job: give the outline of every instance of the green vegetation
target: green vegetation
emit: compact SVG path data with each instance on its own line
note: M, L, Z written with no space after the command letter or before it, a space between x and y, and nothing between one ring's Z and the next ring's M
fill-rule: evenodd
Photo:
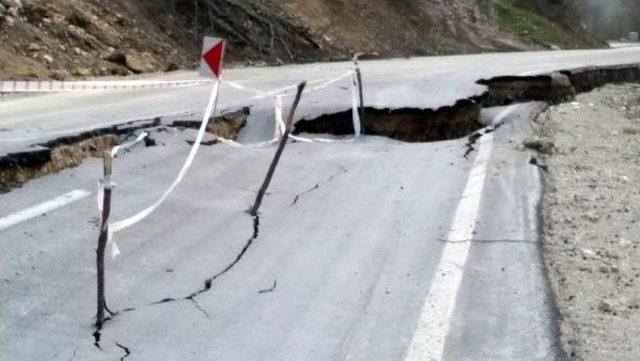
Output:
M577 48L586 45L582 40L570 35L570 32L561 28L546 18L530 11L519 7L511 3L507 0L489 0L491 8L495 15L499 26L505 30L530 39L534 42L544 46L556 46L563 49Z

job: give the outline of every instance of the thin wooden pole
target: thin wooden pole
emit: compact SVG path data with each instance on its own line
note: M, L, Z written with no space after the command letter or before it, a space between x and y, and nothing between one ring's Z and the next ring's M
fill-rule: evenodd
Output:
M105 286L105 252L109 234L109 218L111 209L112 187L112 183L111 179L112 173L112 156L110 151L106 151L103 159L104 175L103 196L102 209L102 216L100 233L96 253L97 279L97 303L96 326L100 328L104 324L106 307Z
M298 85L296 97L292 107L289 112L283 136L281 139L273 160L271 163L264 181L257 195L253 206L250 210L250 214L254 217L257 216L264 196L269 186L288 139L293 125L293 119L304 89L306 86L306 82L303 82Z
M355 53L353 59L354 67L355 69L356 77L359 93L359 114L361 125L361 133L365 135L365 110L364 101L363 86L362 73L359 64L359 57L364 53Z
M359 105L360 111L361 133L365 134L366 127L365 126L365 108L364 103L363 86L362 75L361 70L358 64L356 62L356 74L359 91Z

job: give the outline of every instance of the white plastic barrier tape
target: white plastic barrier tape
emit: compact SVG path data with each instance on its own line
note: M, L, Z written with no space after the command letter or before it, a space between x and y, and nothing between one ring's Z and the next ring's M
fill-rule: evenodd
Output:
M110 155L112 159L122 150L126 150L140 142L148 136L148 133L142 131L135 140L115 147L111 150ZM96 196L97 194L97 201L99 213L102 214L103 207L104 191L104 183L109 184L113 187L117 186L116 185L111 178L99 181L98 182ZM111 231L108 236L107 242L111 247L111 254L114 258L120 254L119 248L113 239Z
M194 143L179 173L176 177L173 182L158 200L142 211L124 220L109 224L109 238L108 242L112 245L112 255L115 257L120 253L116 243L112 241L114 234L131 226L139 222L148 216L164 203L164 202L182 180L190 168L202 142L210 119L215 112L214 106L216 105L220 86L220 82L216 81L213 88L199 129ZM274 133L274 138L265 142L247 145L244 145L228 139L218 137L218 141L237 147L256 147L268 145L276 142L284 132L282 117L282 97L285 95L278 95L276 104L280 104L276 108L276 125ZM311 88L307 92L321 89L329 86L349 76L352 76L352 71L337 78L331 79ZM257 99L280 94L296 87L295 85L270 92L263 93L250 99ZM357 103L354 90L353 94L354 102L354 129L356 129L356 135L354 139L358 137L360 128L359 119L357 112ZM120 150L130 147L143 139L146 135L141 134L134 142L112 149L112 157ZM103 195L100 195L102 187L99 187L98 201L101 205ZM327 142L332 142L335 140L327 140Z
M355 70L354 72L347 74L352 76L352 84L351 88L352 92L352 119L354 130L354 137L347 139L338 139L316 138L309 138L291 135L290 136L292 139L303 142L339 143L340 142L352 142L358 139L361 135L361 122L358 109L357 87L358 85ZM284 132L284 122L282 116L282 97L276 97L275 109L276 121L283 134Z
M135 145L140 142L148 136L148 133L144 132L141 132L135 140L131 142L116 146L111 151L111 156L112 158L116 156L121 150L125 150Z
M219 81L215 81L202 121L201 125L196 137L195 141L185 162L179 173L173 182L160 198L154 203L142 211L124 220L110 224L109 229L110 233L115 233L131 226L137 223L152 213L163 203L182 180L191 166L200 146L205 134L209 120L214 110L219 91Z
M4 81L0 80L0 93L38 93L61 92L76 92L99 91L132 91L152 89L159 89L178 88L210 84L211 80L177 80L173 81L149 80L118 80L110 81L108 80L100 81Z
M287 94L287 92L297 89L297 85L285 87L271 91L265 92L256 89L252 89L242 86L243 90L254 92L258 95L233 105L228 106L227 109L240 105L252 100L262 99L271 96L275 96L276 101L275 112L276 112L275 121L274 137L268 141L249 144L242 144L232 140L220 137L216 139L223 143L238 148L259 148L269 146L277 142L285 132L284 125L282 118L282 97L294 94ZM328 87L344 79L353 75L353 72L348 72L335 78L325 79L320 79L308 83L311 84L319 84L315 86L307 88L303 93L307 93ZM296 139L302 141L311 141L304 138L299 138L292 135L292 139ZM358 118L357 123L358 130L360 127L360 123ZM337 142L333 140L326 140L326 142ZM354 97L355 103L357 107L357 99ZM320 142L321 140L316 140Z
M263 91L256 89L247 87L234 83L236 88L240 87L246 91L258 94L250 98L227 105L223 108L222 112L244 105L251 101L258 100L279 95L286 95L287 92L293 92L297 90L298 85L292 85L268 91ZM351 76L352 72L348 72L335 78L326 78L314 80L307 83L307 87L303 93L307 93L311 91L318 90L329 86L347 77ZM312 88L310 85L319 83L320 84ZM225 85L230 82L225 81Z
M140 142L149 135L143 131L134 141L117 146L112 149L110 153L112 158L114 158L120 150L124 150L129 148ZM97 195L97 199L98 209L100 213L102 213L102 209L104 194L104 183L112 184L112 186L115 186L112 179L106 179L98 181Z

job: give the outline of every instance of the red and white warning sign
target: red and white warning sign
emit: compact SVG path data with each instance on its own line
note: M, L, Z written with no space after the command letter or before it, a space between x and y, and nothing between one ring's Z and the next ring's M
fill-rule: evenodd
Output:
M201 76L208 77L220 78L221 74L226 43L225 39L213 37L205 37L203 46L202 57L199 72Z

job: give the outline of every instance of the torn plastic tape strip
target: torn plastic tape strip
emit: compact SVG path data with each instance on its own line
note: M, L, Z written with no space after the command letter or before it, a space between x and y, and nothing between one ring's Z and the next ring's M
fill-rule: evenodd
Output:
M264 93L254 96L248 99L227 105L224 107L222 112L229 110L248 103L249 102L266 98L278 95L286 96L294 94L287 94L287 92L296 90L298 85L293 85L264 92ZM342 75L336 78L331 78L327 80L327 78L320 79L308 82L308 84L313 84L323 82L325 83L319 86L305 91L305 93L311 91L320 89L326 87L351 75L351 72Z
M338 139L316 138L309 138L291 135L290 136L291 139L308 143L314 142L325 143L346 143L353 142L359 138L361 134L361 123L358 108L357 94L356 89L357 83L355 83L355 72L351 72L347 75L353 76L352 89L352 118L354 129L354 137L349 139ZM280 125L284 134L284 123L282 117L282 96L276 96L275 111L276 119Z
M280 96L276 96L275 98L274 109L274 134L273 139L280 138L278 137L282 136L283 132L280 126L280 121L282 117L282 100Z
M149 133L143 132L138 135L138 136L134 141L117 146L111 149L111 156L112 158L116 156L119 151L128 149L129 148L140 142L149 135L147 134Z
M327 87L344 79L345 78L352 76L352 72L348 72L350 73L346 73L339 77L328 81L327 82L314 87L308 89L303 93L308 93L310 92L319 90Z
M119 255L121 254L120 250L113 236L114 232L110 229L109 228L107 233L108 235L107 241L107 245L109 245L111 250L111 255L112 259L114 259Z
M283 108L282 96L278 95L280 96L276 96L275 110L276 124L278 129L281 136L284 135L285 131L286 131L286 126L283 119L283 112L282 108Z
M102 215L104 198L104 183L102 180L98 180L97 183L97 189L96 193L97 201L97 207L100 215Z
M145 218L157 209L168 197L182 180L191 166L203 139L210 118L214 110L215 103L218 95L220 85L219 81L215 81L205 112L203 116L202 122L194 143L186 160L182 168L176 177L173 182L160 198L154 203L145 209L133 216L121 221L111 224L110 228L113 233L118 232L135 224Z

